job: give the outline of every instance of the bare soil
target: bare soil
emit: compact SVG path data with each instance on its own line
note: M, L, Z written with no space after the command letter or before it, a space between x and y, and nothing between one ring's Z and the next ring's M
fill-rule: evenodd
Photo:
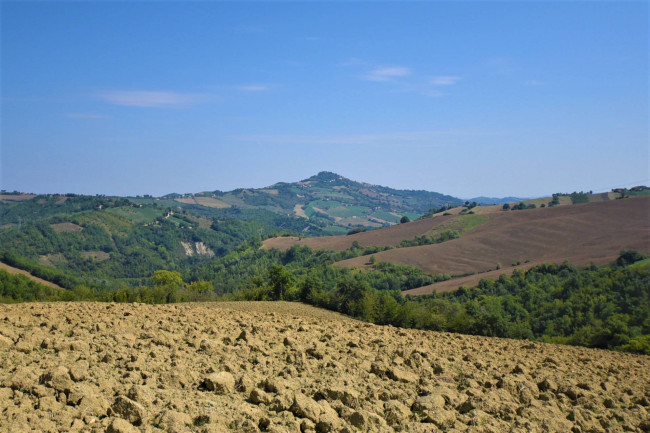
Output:
M13 432L296 432L647 432L650 427L650 357L554 345L383 327L359 322L299 303L238 303L163 305L76 303L0 305L0 431Z
M207 207L216 208L228 208L232 206L227 203L217 199L210 197L206 197L198 196L200 197L188 198L178 198L174 200L184 204L191 204L189 205L195 204Z
M83 230L83 227L79 226L79 225L69 222L65 222L63 223L58 223L52 224L50 225L53 230L58 233L63 232L78 232Z
M18 274L26 276L32 280L44 285L51 287L62 289L61 287L54 283L44 280L33 275L28 272L8 265L4 263L0 262L0 269L12 274Z
M322 249L338 251L349 249L355 240L363 247L376 246L398 246L402 240L410 239L422 235L443 225L450 222L454 217L452 216L441 216L392 226L387 228L358 233L351 235L300 238L296 237L285 237L271 238L264 241L263 248L276 248L282 250L287 249L294 245L306 245L313 249Z
M487 222L457 239L438 244L390 250L374 254L377 261L417 267L430 274L473 275L473 281L477 282L488 275L482 273L500 269L494 275L510 272L520 265L527 267L542 263L559 263L568 261L578 266L587 266L592 262L596 264L605 264L615 260L623 249L632 249L650 255L650 196L626 199L540 209L504 212L491 214ZM359 257L339 262L339 266L356 267L367 266L368 257ZM444 284L429 286L429 290L422 289L419 293L435 291L439 287L449 291L455 283L445 282Z
M309 218L306 214L302 204L296 204L294 207L294 213L299 217L301 217L307 219Z
M203 206L214 208L229 208L232 206L231 205L223 201L210 197L196 197L196 199L197 203Z
M29 194L0 194L0 201L24 201L33 199L37 195Z

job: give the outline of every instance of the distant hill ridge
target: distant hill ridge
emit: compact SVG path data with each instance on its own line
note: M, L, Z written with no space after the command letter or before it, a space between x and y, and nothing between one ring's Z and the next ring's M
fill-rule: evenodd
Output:
M332 234L341 234L354 227L378 228L397 224L404 215L414 220L431 209L443 206L457 206L463 203L462 199L441 193L422 190L401 190L352 180L333 172L323 171L308 178L295 182L279 182L263 188L240 188L226 192L218 190L207 192L185 194L171 193L155 200L174 200L183 205L222 208L243 209L247 210L261 208L280 214L307 219L313 224L313 229L321 230L329 227L328 232Z

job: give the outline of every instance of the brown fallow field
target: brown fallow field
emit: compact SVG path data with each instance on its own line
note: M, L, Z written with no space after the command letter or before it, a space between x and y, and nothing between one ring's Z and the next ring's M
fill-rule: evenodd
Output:
M62 289L63 291L63 288L54 283L47 281L33 275L28 272L8 265L4 263L0 262L0 269L7 272L11 274L16 274L25 276L32 280L44 285L55 288Z
M591 263L605 264L614 260L622 249L633 249L648 254L650 250L650 196L566 206L517 211L484 213L488 221L457 239L438 244L406 248L399 248L374 254L375 260L416 267L430 274L448 274L461 277L409 291L404 294L423 294L432 292L453 290L459 287L476 285L481 278L497 278L502 274L511 274L515 268L526 269L541 263L560 263L566 260L578 266L585 266ZM299 239L290 237L270 239L264 242L264 247L285 249L295 245L306 245L315 249L345 250L356 240L363 246L399 245L402 240L409 239L450 223L457 216L438 216L432 218L354 235ZM362 256L340 262L339 266L356 267L368 266L368 256Z
M299 237L285 237L271 238L264 241L263 248L276 248L282 250L287 249L295 245L308 246L313 249L321 249L339 251L349 249L354 241L365 247L374 246L398 246L402 240L409 239L419 236L436 229L453 220L455 216L440 216L416 221L406 224L395 225L387 228L359 233L351 235L298 238Z
M473 275L461 280L452 280L408 291L407 294L422 294L474 285L482 278L496 278L501 274L509 274L516 268L528 268L543 263L560 263L566 261L578 266L588 266L591 262L601 265L615 260L623 249L633 249L646 254L650 253L650 197L629 199L532 210L503 212L492 214L487 222L457 239L442 243L417 247L395 249L375 254L377 261L417 267L430 274ZM339 266L364 267L369 260L366 256L338 262Z
M12 194L0 194L0 201L24 201L33 199L36 195L32 194L18 194L20 195Z
M0 304L0 432L141 433L224 433L229 432L318 433L487 433L646 432L650 430L650 356L530 342L404 329L364 323L302 304L280 302L192 303L164 305L87 303Z

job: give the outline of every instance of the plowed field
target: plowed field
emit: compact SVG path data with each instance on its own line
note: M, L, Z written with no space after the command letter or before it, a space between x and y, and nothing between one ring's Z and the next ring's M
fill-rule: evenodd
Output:
M559 263L567 261L579 266L586 266L591 263L604 264L615 260L622 249L632 249L650 255L650 196L629 199L532 210L503 212L491 214L487 222L459 238L443 243L416 247L395 249L375 254L376 260L420 268L430 274L439 273L457 275L477 274L461 283L449 281L417 290L419 294L440 289L449 290L464 285L469 286L487 276L479 273L498 270L493 275L512 272L516 265L527 267L542 263ZM357 267L366 266L368 257L359 257L339 262L340 266Z
M95 433L264 432L416 432L647 432L650 428L650 357L554 345L383 327L359 322L300 304L258 303L157 305L82 303L0 305L0 432L91 432Z

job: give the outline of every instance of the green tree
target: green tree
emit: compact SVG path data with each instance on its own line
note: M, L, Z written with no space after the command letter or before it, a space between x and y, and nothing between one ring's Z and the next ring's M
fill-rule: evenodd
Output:
M303 302L313 302L314 298L314 295L323 290L323 285L321 279L314 274L309 274L300 282L299 299Z
M201 280L193 282L187 285L184 292L183 300L188 301L197 301L205 298L214 291L214 287L210 282Z
M337 281L334 302L336 303L335 308L345 314L356 315L358 308L357 303L362 299L366 290L369 290L369 285L363 281L357 280L347 274Z
M158 302L169 302L167 303L177 302L179 299L178 293L183 285L183 281L180 273L175 271L157 270L151 278L154 289L161 293L164 299L156 300Z
M406 223L410 222L410 220L408 216L405 215L401 217L400 222L401 223L403 224Z
M634 250L622 250L620 255L616 262L620 266L625 266L647 258L645 255L638 252Z
M287 292L293 287L294 281L294 277L284 266L276 264L269 269L268 274L269 282L272 294L274 300L281 300L285 299Z

